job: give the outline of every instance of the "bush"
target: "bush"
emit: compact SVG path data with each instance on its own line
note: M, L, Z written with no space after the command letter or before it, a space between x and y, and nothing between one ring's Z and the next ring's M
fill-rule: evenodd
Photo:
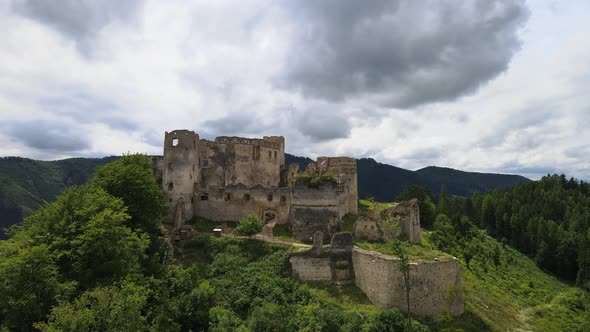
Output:
M306 172L300 172L295 175L295 184L304 184L308 186L308 188L319 188L321 185L329 183L336 183L336 179L332 171L328 170L319 174L315 176L310 175Z
M253 215L249 215L240 221L239 225L235 228L235 232L239 235L247 236L251 236L261 232L263 225L262 221L258 217Z

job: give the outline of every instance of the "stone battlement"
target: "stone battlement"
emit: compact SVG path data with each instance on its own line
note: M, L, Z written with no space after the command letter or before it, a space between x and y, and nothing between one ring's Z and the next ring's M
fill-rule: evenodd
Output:
M254 138L248 138L233 136L220 136L215 138L215 143L230 144L240 144L266 147L279 150L281 148L280 144L266 139L266 137L262 139Z

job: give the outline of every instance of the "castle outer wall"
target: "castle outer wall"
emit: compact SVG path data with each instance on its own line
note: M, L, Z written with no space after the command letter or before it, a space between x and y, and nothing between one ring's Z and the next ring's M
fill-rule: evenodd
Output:
M458 260L440 261L411 263L410 268L410 312L417 315L431 317L436 320L440 319L443 312L447 311L456 317L464 312L464 305L461 286L460 265ZM355 248L352 254L352 258L356 285L365 293L372 303L381 308L397 308L406 312L406 293L403 275L396 266L397 258L395 257Z

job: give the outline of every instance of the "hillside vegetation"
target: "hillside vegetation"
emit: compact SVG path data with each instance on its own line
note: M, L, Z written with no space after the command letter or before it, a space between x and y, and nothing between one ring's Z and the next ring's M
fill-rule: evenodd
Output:
M46 201L51 202L69 186L84 184L92 178L97 167L119 158L111 156L103 158L73 158L55 161L39 161L17 157L8 157L0 158L0 239L5 238L2 229L19 222L38 208ZM456 170L434 167L429 167L415 172L380 163L370 159L359 159L358 164L358 183L359 197L364 198L373 197L380 201L389 201L398 196L407 185L424 185L436 194L443 183L448 183L448 191L450 195L466 196L477 192L484 193L488 190L502 188L530 180L518 176L462 172ZM308 163L313 161L309 158L285 154L286 164L297 163L303 171Z
M4 237L2 230L7 227L20 221L41 206L45 201L50 202L68 186L84 184L92 178L97 167L104 165L119 157L91 158L74 158L55 161L39 161L17 157L5 157L0 159L0 239Z
M152 174L149 156L130 155L102 167L88 184L68 189L53 202L43 206L10 231L10 238L0 242L0 330L29 331L35 329L43 331L329 331L407 331L405 316L396 310L382 310L370 304L360 290L354 286L309 286L289 279L287 260L289 247L246 240L201 236L173 244L167 237L165 197ZM424 233L421 254L429 255L437 249L458 257L462 264L466 311L464 315L439 322L424 320L412 322L412 331L442 330L487 331L529 330L540 331L587 331L590 327L590 300L587 292L568 285L542 271L530 259L511 248L508 241L498 242L463 214L459 200L441 195L433 230Z
M34 329L44 331L341 331L406 331L406 318L398 310L381 310L369 304L356 288L310 287L289 279L287 261L288 247L253 241L205 236L191 239L175 247L166 236L168 230L163 223L166 211L164 196L151 172L149 156L131 155L100 168L96 176L89 184L69 189L58 197L56 201L43 206L10 231L10 238L0 242L0 330L30 331ZM411 331L427 331L428 327L414 320ZM192 263L185 259L189 251L195 252ZM146 205L150 209L137 209Z
M424 234L427 241L437 248L454 255L459 258L462 264L462 275L464 287L465 314L456 320L439 324L439 328L459 328L468 331L482 330L505 331L529 330L536 331L590 331L590 294L582 289L573 287L542 271L533 261L509 246L498 242L465 218L453 221L444 215L439 215L435 224L433 232Z

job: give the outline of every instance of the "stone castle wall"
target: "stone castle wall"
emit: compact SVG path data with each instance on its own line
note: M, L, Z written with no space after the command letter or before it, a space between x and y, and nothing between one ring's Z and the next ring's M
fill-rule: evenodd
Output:
M315 232L320 230L324 235L324 241L328 241L331 235L335 233L342 216L338 202L338 195L333 184L325 184L317 188L309 188L305 185L295 185L292 190L291 209L290 223L293 236L307 242L311 241Z
M345 157L319 157L316 163L317 167L327 167L333 171L337 183L336 190L339 195L340 200L339 205L341 208L340 214L344 215L348 213L354 214L358 214L358 191L357 164L355 158Z
M461 288L460 265L458 260L412 263L410 275L411 282L410 303L410 312L417 315L430 317L436 320L440 318L443 311L448 310L451 314L456 316L463 313L464 307ZM395 257L355 248L352 254L353 265L356 285L365 293L372 303L382 308L397 308L406 312L406 296L403 276L396 266L397 257ZM455 294L452 304L444 299L446 294Z
M312 249L304 252L292 253L289 259L291 266L292 277L297 280L305 282L318 283L348 283L353 280L352 255L352 247L353 249L352 237L350 233L342 233L333 235L329 246L322 246L324 235L319 231L314 234L314 245Z
M250 139L235 137L219 137L214 141L200 140L200 166L204 175L198 181L200 188L224 187L230 185L242 184L249 187L260 185L267 188L279 188L281 171L284 167L284 146L276 139L269 141L262 139Z
M242 185L234 185L221 188L217 188L198 191L194 201L194 209L199 216L212 220L219 221L235 221L240 220L246 216L252 214L257 216L266 222L270 222L275 221L280 224L289 222L289 218L291 202L291 192L290 188L267 189L260 187L249 188ZM275 218L270 218L273 214Z

